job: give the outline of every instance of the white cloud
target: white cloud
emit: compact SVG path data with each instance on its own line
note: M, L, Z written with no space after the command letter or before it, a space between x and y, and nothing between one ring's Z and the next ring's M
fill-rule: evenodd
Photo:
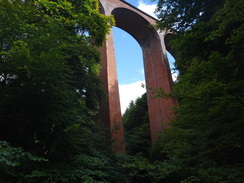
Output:
M146 92L146 89L142 87L142 84L145 85L145 81L138 81L128 84L119 84L120 101L121 109L121 113L123 114L128 106L129 106L129 104L132 100L134 101L139 97ZM177 79L178 74L176 73L172 73L173 82L174 81L178 80Z
M173 81L176 81L178 76L178 73L174 72L170 73L172 74L172 77Z
M120 99L121 109L121 113L123 114L128 106L129 106L129 104L132 100L134 101L139 97L146 92L146 89L142 87L142 83L143 84L145 85L145 81L138 81L133 83L127 84L120 84L119 87Z
M137 8L150 15L154 17L154 18L158 18L157 17L154 12L155 12L157 6L156 2L155 4L148 4L143 1L144 0L139 0L138 3L138 4Z

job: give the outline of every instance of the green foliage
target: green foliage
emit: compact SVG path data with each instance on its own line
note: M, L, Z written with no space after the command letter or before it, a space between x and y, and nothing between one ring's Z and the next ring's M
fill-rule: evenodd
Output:
M174 24L176 16L183 22L190 20L195 20L187 27L183 27L181 21L178 28L183 32L173 36L170 45L175 54L176 60L176 65L180 72L179 79L172 94L179 98L180 104L175 121L171 123L173 127L165 130L154 150L159 154L157 157L163 163L164 175L161 180L167 182L242 182L243 178L243 162L242 158L244 150L243 147L243 112L244 107L243 98L243 76L242 72L243 64L242 60L243 56L243 42L244 38L243 33L243 18L240 16L243 12L243 3L239 0L226 0L224 3L216 1L211 10L215 10L206 17L205 12L201 15L203 19L197 15L180 13L186 11L189 7L183 5L183 1L167 1L172 6L171 13L164 11L163 16L170 16L171 26ZM158 94L156 91L156 97L160 96L169 97L161 89ZM198 4L191 1L192 9ZM213 1L200 1L205 5ZM166 1L160 1L162 9Z
M159 13L158 17L160 20L158 23L158 27L170 28L176 31L183 32L188 29L189 29L194 25L201 22L207 22L221 5L224 3L224 0L214 0L216 1L206 0L202 1L196 0L159 0L158 2L158 6L156 11Z
M30 172L30 169L33 163L39 164L38 163L47 161L47 159L37 157L27 152L24 152L22 148L18 148L12 147L6 142L4 141L0 141L0 169L1 181L4 182L13 182L15 177L22 177L28 172ZM25 166L28 161L29 166L29 170L27 170ZM15 169L15 171L12 170Z
M98 106L98 101L103 95L101 87L101 82L98 78L100 63L100 56L98 47L102 45L105 38L113 23L112 17L99 14L98 0L66 1L60 0L56 1L44 0L11 0L7 1L1 0L0 5L0 134L1 144L0 148L1 162L0 168L1 182L114 182L121 174L115 170L116 164L107 147L101 145L108 140L102 135L99 123L93 120L97 112Z
M135 155L139 153L143 155L144 156L149 157L150 150L151 146L151 141L150 132L149 119L148 114L147 97L146 93L144 94L143 94L141 98L138 98L135 102L135 104L132 100L128 108L127 108L123 116L123 124L125 131L125 140L127 153L131 155Z

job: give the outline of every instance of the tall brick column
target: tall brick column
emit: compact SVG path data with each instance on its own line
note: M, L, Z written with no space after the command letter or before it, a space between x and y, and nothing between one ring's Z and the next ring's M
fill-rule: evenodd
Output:
M153 89L157 89L162 87L166 93L170 93L172 90L173 83L170 69L166 53L166 50L164 50L164 43L157 34L152 32L153 33L145 37L145 39L140 40L140 44L142 48L143 52L144 67L145 73L146 85ZM178 102L177 102L176 98L166 98L168 99L160 98L153 98L154 95L151 90L147 90L147 96L149 117L152 143L156 142L158 138L159 133L165 128L170 126L169 122L174 118L173 108L178 106ZM163 32L161 36L163 39Z
M107 96L106 95L106 100L102 101L101 105L100 106L101 110L100 111L100 120L105 123L109 128L110 126L111 140L112 138L113 151L125 153L124 136L124 132L122 122L120 103L119 94L116 63L114 48L113 34L111 30L111 33L107 35L107 39L104 46L101 50L102 58L102 66L100 76L101 80L102 78L104 90Z

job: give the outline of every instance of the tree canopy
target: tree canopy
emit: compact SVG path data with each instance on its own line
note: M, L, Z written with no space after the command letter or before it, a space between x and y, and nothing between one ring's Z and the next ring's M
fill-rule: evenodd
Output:
M174 51L176 59L176 66L181 73L175 86L174 91L180 102L178 113L171 129L168 129L162 137L163 144L161 144L163 151L168 156L167 164L172 168L166 177L170 179L177 175L178 181L199 182L241 182L243 179L243 161L241 157L243 156L243 111L244 107L243 98L243 86L244 81L242 72L243 66L243 55L244 27L242 15L244 10L243 3L239 0L211 1L186 1L171 1L171 7L169 11L162 8L170 2L161 0L159 4L162 18L171 17L164 22L170 21L170 25L177 24L176 29L180 30L171 38L170 45ZM179 23L176 18L182 19Z
M211 18L212 16L225 1L223 0L217 0L213 1L209 0L205 0L201 1L197 0L184 0L186 1L178 0L159 0L158 5L156 10L158 13L158 18L161 20L158 22L158 26L162 28L168 28L172 29L176 31L181 31L183 32L188 29L192 28L192 26L200 22L204 23L208 22Z
M101 134L98 122L94 120L98 107L98 99L103 97L101 82L98 78L100 63L100 54L98 49L102 44L113 23L113 18L100 14L97 0L84 0L80 1L66 0L0 0L0 143L0 172L1 182L113 182L117 171L112 170L115 165L107 149L105 138Z
M127 154L132 155L136 155L139 153L145 157L149 157L150 153L151 143L151 139L149 121L148 110L147 101L147 97L146 93L145 93L134 102L132 100L129 106L126 110L123 116L123 124L125 131L125 142Z

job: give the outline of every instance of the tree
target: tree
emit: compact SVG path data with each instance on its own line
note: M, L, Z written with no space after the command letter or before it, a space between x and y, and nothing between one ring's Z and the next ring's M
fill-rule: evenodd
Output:
M149 157L151 146L151 138L150 133L149 118L148 114L147 97L146 93L139 98L135 101L135 104L132 100L129 106L126 110L123 116L123 124L125 131L125 140L127 153L130 155L135 155L140 154L146 157Z
M183 32L188 29L192 28L192 26L196 24L201 22L202 23L208 22L212 17L212 16L225 1L223 0L217 0L213 1L209 0L200 1L196 0L184 0L186 1L178 0L159 0L158 5L156 10L158 13L158 17L160 20L158 23L158 27L165 28L173 29L175 31Z
M176 66L180 72L179 80L174 88L174 94L179 98L180 106L172 128L166 130L162 135L162 140L158 142L159 150L167 157L163 162L164 175L161 181L180 182L242 182L243 178L243 163L242 156L244 151L243 146L243 80L243 76L241 72L243 66L242 57L243 44L244 37L243 32L244 28L241 16L244 10L243 3L239 0L211 1L203 1L159 0L159 7L161 22L159 26L167 24L177 31L170 42L170 45L175 54L176 62Z
M0 162L1 182L100 182L113 182L115 173L112 157L107 155L109 151L100 145L103 139L98 129L99 124L93 120L98 108L98 99L102 97L101 83L98 77L100 62L100 55L97 48L102 45L106 35L113 24L113 18L100 14L97 0L68 1L56 0L0 0L0 7L0 137L1 145ZM16 156L11 159L8 154Z

